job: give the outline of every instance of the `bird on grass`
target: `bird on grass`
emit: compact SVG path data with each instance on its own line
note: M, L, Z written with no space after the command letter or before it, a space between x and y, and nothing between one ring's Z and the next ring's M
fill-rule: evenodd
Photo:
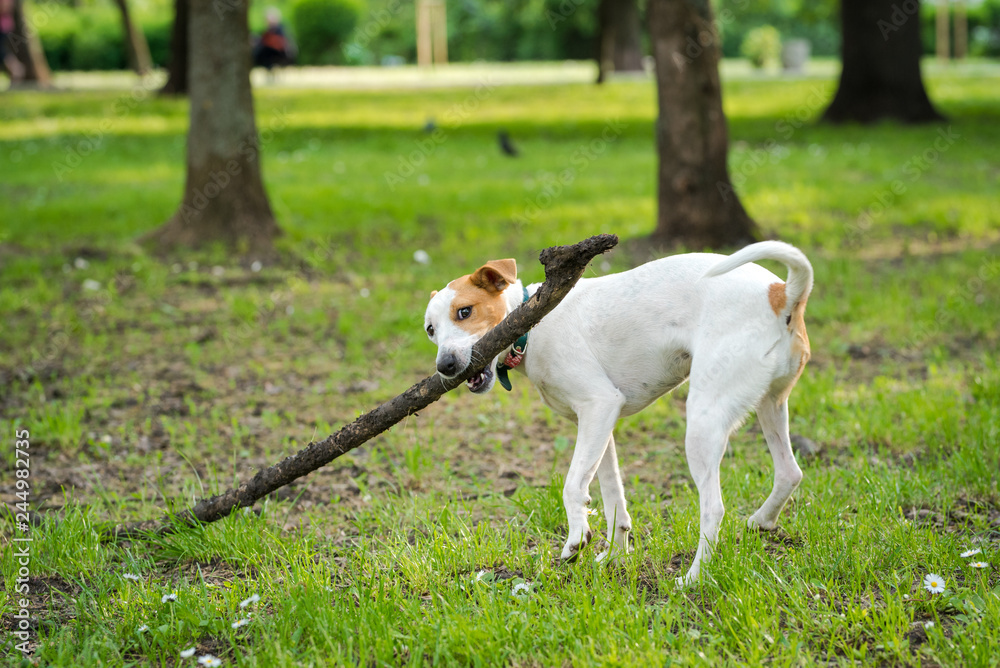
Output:
M506 155L510 157L517 157L520 153L513 144L509 135L505 130L499 130L497 137L501 151Z

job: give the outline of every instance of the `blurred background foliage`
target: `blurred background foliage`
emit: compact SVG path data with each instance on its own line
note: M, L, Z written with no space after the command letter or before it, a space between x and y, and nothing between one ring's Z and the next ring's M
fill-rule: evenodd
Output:
M450 0L447 5L449 60L459 62L488 61L588 59L595 56L597 0ZM298 65L347 64L371 65L413 63L416 53L414 0L275 0L271 2L254 2L251 7L251 30L257 34L265 27L264 12L271 6L281 10L287 30L302 44ZM28 4L51 67L57 70L109 70L126 68L120 18L111 0L50 0ZM809 39L812 56L839 56L839 3L835 0L716 0L713 4L722 38L723 56L739 57L750 33L766 25L775 28L783 41L790 39ZM132 0L132 12L146 35L154 63L164 67L169 56L169 40L173 14L173 0ZM1000 0L969 1L970 56L1000 57ZM934 49L934 4L922 2L923 47L929 55ZM313 20L310 31L299 27L311 21L295 21L296 13L335 17L337 25L326 26Z
M354 31L366 8L364 0L297 0L292 11L291 31L297 40L299 62L322 65L337 64L343 51L343 46Z

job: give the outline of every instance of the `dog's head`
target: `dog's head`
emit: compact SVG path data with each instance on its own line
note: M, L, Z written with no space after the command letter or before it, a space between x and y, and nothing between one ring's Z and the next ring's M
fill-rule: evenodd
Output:
M516 277L516 261L511 259L489 261L473 273L454 280L441 290L433 292L425 314L425 332L438 347L436 366L438 371L444 378L453 378L469 366L473 345L487 332L500 323L522 298L522 293ZM497 358L487 364L483 371L467 381L468 388L475 393L485 393L494 386ZM514 297L506 293L511 286L516 286Z

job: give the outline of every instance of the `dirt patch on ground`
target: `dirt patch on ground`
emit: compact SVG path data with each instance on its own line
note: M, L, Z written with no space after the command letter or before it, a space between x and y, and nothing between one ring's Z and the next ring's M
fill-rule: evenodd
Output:
M75 617L75 597L82 591L79 585L57 575L48 577L28 577L28 594L24 595L29 604L26 608L18 608L14 614L4 615L0 623L5 631L5 640L12 646L4 647L4 651L14 651L12 645L24 642L23 638L16 638L11 634L16 631L28 633L27 648L31 654L37 646L39 631L53 632L59 627L72 621ZM18 602L23 594L17 590L10 592L13 602ZM19 618L26 611L27 619Z
M920 526L931 527L938 531L960 534L974 534L985 540L992 542L1000 542L1000 503L993 499L977 499L961 496L956 498L950 506L945 509L912 506L903 510L904 517Z

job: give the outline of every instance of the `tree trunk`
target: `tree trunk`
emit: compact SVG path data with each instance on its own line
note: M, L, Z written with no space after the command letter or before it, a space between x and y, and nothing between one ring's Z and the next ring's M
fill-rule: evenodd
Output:
M637 0L600 0L598 11L599 32L598 43L598 59L599 73L597 83L602 83L611 72L643 71L641 44L641 22Z
M968 21L965 0L956 0L954 14L954 59L959 60L966 58L968 54Z
M168 78L160 93L166 95L188 95L188 73L189 51L188 41L189 5L189 0L175 0L175 18L172 30L170 50L170 59L168 67Z
M146 37L142 31L132 20L128 7L127 0L114 0L121 14L127 60L131 69L141 76L152 70L152 61Z
M249 77L250 66L249 33L247 20L248 0L190 0L189 47L190 122L187 145L187 177L181 206L171 219L146 238L163 247L198 246L213 242L223 242L243 252L264 253L271 251L272 240L280 233L265 192L260 169L260 142L255 123L253 101ZM277 129L272 121L268 132Z
M920 72L921 42L918 0L841 0L842 47L842 70L838 89L834 99L823 115L823 120L831 123L850 122L870 123L884 119L892 119L910 123L941 121L943 117L933 106L926 93Z
M44 87L51 84L51 74L37 32L26 16L23 0L16 0L14 4L14 31L9 34L6 46L22 65L24 69L22 82Z
M648 14L656 71L659 111L656 130L659 159L657 227L651 239L658 246L682 246L695 249L745 244L756 238L756 226L744 209L731 183L727 167L728 133L722 105L718 68L719 42L708 0L649 0Z

